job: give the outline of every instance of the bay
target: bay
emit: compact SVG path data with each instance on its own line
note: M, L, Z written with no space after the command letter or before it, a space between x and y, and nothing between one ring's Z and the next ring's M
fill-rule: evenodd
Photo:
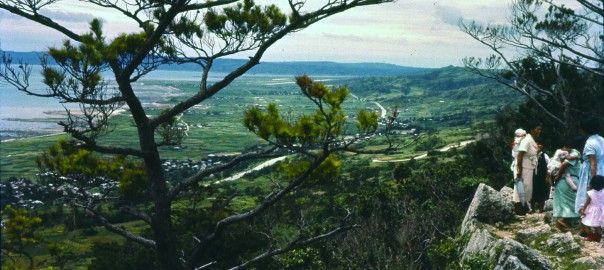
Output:
M75 104L60 104L58 99L32 96L18 90L13 86L0 79L0 141L29 137L48 135L62 132L62 127L56 123L66 119L65 112L66 108L76 112L79 107ZM192 71L158 70L148 74L144 78L133 84L134 92L145 92L143 103L152 103L178 94L179 89L172 87L152 84L152 82L163 81L199 81L200 73ZM46 87L42 82L41 65L32 65L32 71L29 81L31 90L37 93L45 93ZM215 81L221 78L224 74L215 73L208 80ZM109 80L109 87L115 88L114 81ZM111 78L108 74L104 74L106 79Z
M32 96L18 90L13 86L4 81L0 80L0 140L4 141L22 138L48 135L62 132L62 127L56 123L66 119L66 108L72 111L79 110L77 104L60 104L58 99ZM151 72L131 85L144 106L153 107L160 103L168 103L173 97L184 94L181 89L161 83L166 81L191 82L199 82L201 77L201 71L159 69ZM267 85L287 85L294 84L292 74L245 74L237 80L248 80L247 83ZM45 93L46 87L42 82L41 65L31 65L32 69L30 80L30 89L37 93ZM330 81L334 79L350 78L350 76L342 75L315 75L314 78L318 81ZM207 80L210 84L224 78L226 73L215 72L209 75ZM103 75L108 82L109 87L115 89L116 85L111 74L107 73Z

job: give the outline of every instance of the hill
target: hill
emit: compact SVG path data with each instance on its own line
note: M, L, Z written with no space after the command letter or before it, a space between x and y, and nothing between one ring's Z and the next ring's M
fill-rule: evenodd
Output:
M291 62L262 62L250 70L247 74L289 74L300 75L304 74L313 75L317 74L326 75L365 76L382 76L393 75L416 74L430 69L425 68L409 67L383 63L342 63L323 61L293 61ZM231 71L245 62L245 59L216 59L213 65L212 71L222 73ZM40 64L40 58L41 52L20 52L6 51L7 54L12 56L15 62L21 60L25 63L32 64ZM190 71L199 70L199 65L188 63L177 65L163 65L158 69L167 70L177 70Z
M347 85L351 92L360 98L379 102L384 106L398 106L403 114L398 118L414 118L420 121L430 121L434 123L425 123L434 128L438 128L458 126L468 126L476 120L490 120L507 105L520 104L524 99L522 95L495 82L472 73L463 68L450 66L445 68L427 70L419 73L396 76L385 76L349 79L341 82Z

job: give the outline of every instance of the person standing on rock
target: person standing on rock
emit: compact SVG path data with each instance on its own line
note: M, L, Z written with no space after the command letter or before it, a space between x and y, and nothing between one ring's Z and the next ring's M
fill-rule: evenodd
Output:
M555 177L551 177L552 185L554 187L553 204L553 217L557 218L555 226L561 230L567 230L571 228L567 220L580 218L580 215L575 210L576 190L577 192L578 178L581 164L579 159L570 159L565 161L559 169L559 173ZM580 157L580 151L577 149L582 149L584 140L581 136L564 143L564 148L570 148L569 155L572 156ZM566 177L567 173L570 176L571 182L566 181Z
M580 170L578 187L575 204L575 210L578 214L578 210L583 206L587 196L587 187L591 178L597 175L604 175L604 139L598 134L600 127L600 119L593 117L581 122L580 130L583 135L588 137L584 147L582 155L583 163Z
M533 177L536 166L537 166L539 149L534 139L534 138L539 137L542 129L541 123L532 122L528 124L529 134L521 141L518 150L518 155L516 159L516 170L515 181L516 183L523 182L523 186L519 187L515 183L514 190L513 199L515 210L518 215L525 215L529 210L528 202L530 202L532 198L533 188ZM520 189L524 188L524 195L522 199L519 193Z

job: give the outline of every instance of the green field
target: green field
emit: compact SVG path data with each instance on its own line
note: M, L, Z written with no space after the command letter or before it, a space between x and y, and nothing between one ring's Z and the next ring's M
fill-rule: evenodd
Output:
M383 113L382 106L389 112L395 105L401 111L390 139L400 150L393 154L361 155L346 153L341 156L343 161L340 179L352 179L363 173L369 178L386 175L400 162L421 156L430 156L429 151L437 154L443 147L474 139L475 133L470 127L477 122L490 121L502 105L501 100L518 101L518 97L501 90L493 90L493 84L474 82L448 89L447 84L417 76L362 78L315 76L313 80L321 80L330 85L347 85L351 94L342 108L350 120L347 127L347 135L355 135L357 131L352 121L359 110L365 109ZM266 107L269 103L276 103L279 109L293 119L303 113L313 113L316 107L300 93L293 76L246 76L237 80L218 94L185 112L180 118L189 126L187 138L181 146L164 147L161 154L163 159L190 160L196 162L214 155L243 153L265 143L242 125L243 111L254 106ZM51 135L1 142L0 147L0 179L5 180L11 177L34 179L39 171L35 161L46 148L68 135ZM51 225L43 227L39 232L48 243L57 242L82 258L69 264L74 270L86 267L96 255L90 255L95 244L115 241L122 243L123 239L96 225L70 231L56 219ZM138 91L149 115L156 115L166 108L194 94L200 86L193 80L146 80L138 85ZM285 180L272 178L273 167L246 175L241 179L211 186L224 194L236 191L241 194L230 203L230 207L237 210L248 209L255 205L257 198L254 194L269 193L274 184ZM126 111L111 117L110 124L112 132L99 139L99 144L137 148L137 136L130 114ZM183 215L196 208L211 208L212 204L221 200L214 195L177 201L173 205L174 211ZM374 137L355 146L367 150L383 149L389 143L382 125ZM253 167L263 161L252 161L209 178L210 183ZM41 245L31 249L37 264L44 264L52 259ZM139 232L148 229L148 225L138 221L115 222L134 232ZM319 190L308 195L318 200L326 190ZM107 209L107 214L116 215L120 211ZM466 74L460 73L453 76L465 79ZM141 204L141 210L149 206Z
M412 128L421 130L428 129L439 130L447 142L461 141L467 138L446 135L442 132L470 127L474 122L489 120L506 104L520 101L518 95L491 82L479 79L459 68L447 68L423 74L394 77L376 77L358 78L331 76L314 76L313 80L322 81L328 85L346 85L352 93L344 104L344 110L351 120L358 110L365 109L381 112L377 102L389 111L397 105L400 112L397 129L401 134ZM247 130L241 123L244 111L252 106L265 106L270 103L278 104L280 110L289 114L293 118L302 113L312 113L315 108L311 102L305 99L294 82L294 76L254 75L240 78L218 94L185 112L181 119L189 125L188 137L181 147L166 147L161 151L165 159L185 159L200 160L210 154L223 153L240 153L263 142ZM0 147L0 180L12 177L34 177L38 170L34 161L41 152L65 135L58 135L1 142ZM137 84L138 92L150 115L157 114L162 110L194 94L199 89L199 83L194 80L146 80ZM137 137L127 111L111 118L112 133L100 139L100 144L136 147ZM408 153L386 158L391 159L407 158L415 154L409 150ZM347 132L353 136L357 131L351 123ZM407 136L400 135L397 139L404 145ZM375 143L380 146L379 136Z

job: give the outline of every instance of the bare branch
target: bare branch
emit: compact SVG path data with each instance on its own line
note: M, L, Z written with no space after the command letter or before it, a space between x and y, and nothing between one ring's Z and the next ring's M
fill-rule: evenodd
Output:
M155 248L156 243L153 240L147 239L141 236L133 234L120 227L114 225L110 223L107 219L97 212L90 208L85 208L87 214L95 218L99 222L108 230L134 242L141 244L148 247Z
M277 149L274 147L261 152L252 152L243 154L236 157L230 161L226 163L202 170L197 173L189 178L182 181L171 190L169 192L167 196L173 201L178 195L186 190L190 187L197 184L201 181L206 177L213 174L227 169L232 168L237 165L244 161L263 158L272 157L277 156L273 152Z
M152 220L150 216L146 213L139 210L135 207L130 205L125 205L120 207L120 210L131 215L140 219L144 221L148 224L150 225L152 224Z
M328 157L330 153L323 153L322 155L312 162L308 169L294 179L285 187L266 196L262 202L261 202L253 208L243 213L232 215L217 222L212 231L201 243L199 243L187 261L189 265L195 262L200 254L203 244L214 241L222 232L229 225L254 217L263 212L282 198L300 186L321 163Z
M0 1L0 8L8 11L16 15L26 18L30 20L41 24L50 28L58 31L70 38L77 41L82 41L82 37L79 35L59 24L47 17L39 14L38 11L43 7L57 2L57 0L50 0L45 2L41 1L32 1L10 0Z
M355 224L334 229L326 233L302 240L297 240L282 248L267 251L248 261L235 267L229 268L230 270L245 269L253 264L276 255L283 254L298 248L307 246L314 243L330 238L353 229L360 228L360 225Z
M297 18L281 29L262 40L261 45L257 47L256 51L250 60L228 74L221 80L215 83L205 91L199 93L173 107L165 114L151 120L150 125L154 127L181 113L195 105L211 97L228 85L237 78L248 71L259 63L266 50L279 40L288 34L309 26L327 17L347 10L356 7L378 4L379 3L394 2L391 0L355 0L351 1L331 1L324 7L316 11L307 13ZM217 58L216 54L212 59Z

